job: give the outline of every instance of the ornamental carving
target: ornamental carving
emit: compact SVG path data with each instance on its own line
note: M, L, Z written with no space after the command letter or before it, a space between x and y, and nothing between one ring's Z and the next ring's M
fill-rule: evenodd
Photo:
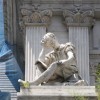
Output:
M93 19L94 15L93 11L89 10L90 11L82 11L78 9L79 10L74 11L76 12L67 10L63 11L63 15L65 19L65 23L67 24L70 23L75 23L80 24L81 23L92 24L93 26L94 20Z
M96 76L96 70L99 62L90 62L90 75L92 76Z
M49 10L38 11L34 11L23 8L21 9L22 19L24 23L49 23L50 21L51 16L52 18L52 12Z

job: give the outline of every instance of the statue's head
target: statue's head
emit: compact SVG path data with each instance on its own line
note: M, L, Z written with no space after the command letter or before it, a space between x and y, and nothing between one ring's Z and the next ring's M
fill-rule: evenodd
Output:
M42 40L41 39L41 44L46 47L50 47L49 48L53 46L57 40L56 39L55 35L54 34L49 32L50 33L45 34Z

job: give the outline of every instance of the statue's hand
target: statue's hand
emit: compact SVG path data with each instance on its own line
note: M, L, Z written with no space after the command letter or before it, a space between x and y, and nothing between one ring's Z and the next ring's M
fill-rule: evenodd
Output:
M58 65L62 65L62 61L58 61L57 64Z
M62 65L62 62L60 61L56 61L52 63L51 66L53 65L54 67L54 65L59 66L57 65Z

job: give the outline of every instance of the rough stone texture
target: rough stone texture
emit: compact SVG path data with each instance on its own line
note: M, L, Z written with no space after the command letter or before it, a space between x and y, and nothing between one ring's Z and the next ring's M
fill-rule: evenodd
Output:
M93 86L77 86L79 87L75 86L35 86L31 87L28 89L23 89L22 87L20 93L17 94L18 98L18 100L75 100L75 98L78 98L82 96L88 98L88 100L96 100L96 97L97 95L95 91L95 87Z

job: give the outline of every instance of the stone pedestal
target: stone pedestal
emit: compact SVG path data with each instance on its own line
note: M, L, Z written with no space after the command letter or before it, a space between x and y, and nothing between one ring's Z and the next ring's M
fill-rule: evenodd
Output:
M29 89L21 89L20 93L17 94L18 98L18 100L84 100L81 98L88 98L88 100L97 100L97 95L95 91L95 87L93 86L32 86L34 87L30 87Z

